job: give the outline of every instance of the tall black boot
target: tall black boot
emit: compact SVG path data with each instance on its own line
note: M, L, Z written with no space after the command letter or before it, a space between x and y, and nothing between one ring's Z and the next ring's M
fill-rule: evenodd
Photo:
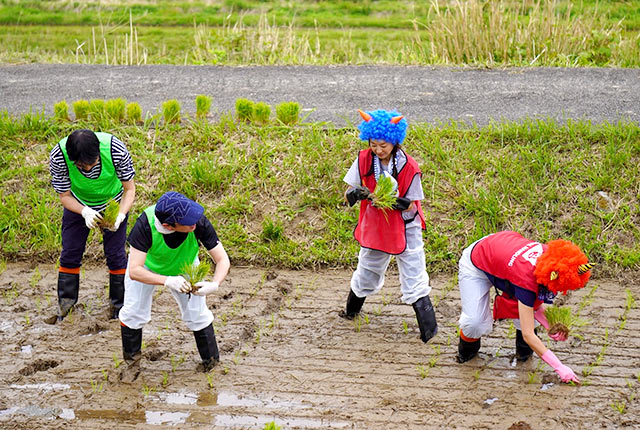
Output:
M528 360L532 356L533 352L532 348L527 344L523 337L521 330L516 330L516 357L517 361L524 362Z
M142 329L132 329L126 326L121 323L121 332L123 352L123 357L125 362L125 366L122 370L120 376L120 380L125 383L132 383L138 376L140 372L141 349L142 343Z
M435 336L438 330L435 312L429 296L428 295L419 299L412 305L415 311L420 331L420 339L426 344L431 338Z
M474 341L470 342L463 340L462 337L459 340L458 350L458 354L456 356L456 361L459 363L463 363L470 360L476 356L480 348L481 344L480 338Z
M58 320L62 320L67 315L71 309L78 301L79 285L79 274L75 274L63 272L59 272L57 290L59 307L58 316Z
M203 362L204 371L207 372L212 369L219 360L219 352L215 335L214 329L212 324L211 324L201 330L197 331L193 331L198 350Z
M351 289L348 296L345 310L340 311L339 315L343 318L351 320L355 318L360 312L364 303L366 296L361 298L356 296L354 292Z
M124 297L124 274L110 274L109 294L110 304L110 319L118 319L119 312L123 305Z

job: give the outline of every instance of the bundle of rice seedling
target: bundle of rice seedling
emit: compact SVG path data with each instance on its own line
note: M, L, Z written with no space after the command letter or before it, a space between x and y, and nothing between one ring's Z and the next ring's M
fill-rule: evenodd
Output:
M587 324L587 321L572 312L571 308L567 307L551 306L545 308L545 316L549 324L548 334L552 335L558 333L563 333L566 337L571 331L575 337L578 329Z
M396 198L394 186L393 181L390 176L384 175L386 174L381 174L378 179L376 187L373 193L373 197L372 202L373 206L385 210L391 209L396 202Z
M108 203L102 214L102 220L99 225L104 229L108 229L113 227L116 221L119 211L120 206L118 202L112 199Z
M201 262L198 264L192 263L194 264L185 263L181 269L182 275L189 283L191 287L191 293L196 292L199 288L195 284L204 280L209 273L211 268L210 264L207 262Z

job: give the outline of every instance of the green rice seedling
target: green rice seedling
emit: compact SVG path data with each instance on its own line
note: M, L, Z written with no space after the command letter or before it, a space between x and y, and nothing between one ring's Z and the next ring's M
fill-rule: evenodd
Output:
M103 380L106 382L108 382L108 371L105 369L101 369L101 372L103 376Z
M552 305L545 309L545 316L549 323L549 328L548 333L551 335L558 333L563 333L566 337L571 331L575 337L575 332L588 323L588 322L572 312L571 308L567 307L561 307Z
M265 125L269 122L271 113L271 106L264 102L259 102L255 104L254 110L254 114L253 118L256 123Z
M424 379L428 376L430 368L421 364L419 364L416 366L420 377L423 379Z
M142 389L143 395L145 398L151 395L155 390L155 388L147 385L143 383Z
M136 102L131 102L126 105L126 115L127 121L131 124L137 124L141 123L142 119L142 109L140 105Z
M356 334L357 333L361 332L362 325L363 321L363 319L359 314L353 319L353 323Z
M0 274L4 273L4 270L5 272L7 266L7 262L6 259L2 258L1 260L0 258Z
M299 103L295 102L284 102L276 105L276 115L279 121L280 121L285 125L295 125L298 121L301 108Z
M274 421L266 423L265 422L264 430L279 430L282 428Z
M92 388L92 392L94 393L101 392L103 388L104 384L104 382L100 382L92 380L90 383Z
M541 381L538 373L537 371L531 371L533 372L528 372L528 378L527 383L530 384L535 384Z
M378 179L375 189L373 192L373 197L372 204L376 207L380 209L387 210L391 209L396 202L396 199L393 181L390 177L384 174L381 174Z
M197 283L203 281L210 272L211 266L208 262L202 261L198 264L190 264L186 263L186 264L182 266L181 271L182 275L189 283L191 287L191 292L196 292L200 288L196 286Z
M69 108L67 102L64 100L54 104L54 118L58 121L65 122L70 121L69 114L68 112Z
M25 326L29 327L31 324L31 320L28 314L27 313L24 317L25 321Z
M209 113L212 102L211 97L202 94L197 96L195 100L196 106L196 114L197 118L205 118Z
M619 401L612 401L611 406L614 410L623 415L626 411L626 403L623 399Z
M119 359L116 353L113 353L112 358L112 359L114 363L114 368L117 369L118 369L120 365L120 364L124 361Z
M100 226L104 229L108 229L113 227L116 221L117 217L119 213L120 203L113 199L108 202L106 207L103 212L102 217L103 217Z
M29 282L32 288L36 288L38 283L42 278L41 274L37 266L34 270L34 272L32 274Z
M106 101L104 107L105 112L109 118L113 120L114 122L119 123L124 121L125 113L126 101L120 97L115 99L111 99Z
M73 107L74 113L76 120L87 120L89 116L90 106L89 101L85 100L78 100L73 103Z
M161 383L162 387L166 387L168 384L169 380L169 376L168 372L164 371L162 373L162 381Z
M474 371L473 376L474 380L477 381L478 381L480 377L481 369L476 369L478 370Z
M406 321L403 321L402 324L402 329L404 334L407 335L408 333L408 325Z
M212 371L206 374L206 375L208 386L210 389L214 388L214 378L215 370L212 370Z
M180 123L181 119L180 113L181 111L181 105L177 100L173 99L164 102L162 106L163 112L163 116L165 124L175 124Z
M103 118L105 111L105 101L102 99L91 99L90 104L89 115L92 120L98 120Z
M222 373L223 375L227 375L229 373L230 369L228 365L224 365L226 366L223 366Z
M236 117L238 121L251 122L253 119L255 108L255 103L252 101L245 98L240 98L236 100L235 106L236 112Z

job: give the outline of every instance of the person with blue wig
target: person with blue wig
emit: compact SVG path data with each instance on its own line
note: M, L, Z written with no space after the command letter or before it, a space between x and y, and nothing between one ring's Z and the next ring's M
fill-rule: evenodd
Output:
M392 255L396 257L401 285L402 301L414 307L419 327L421 340L426 343L437 333L437 323L434 309L429 297L431 291L428 274L426 270L422 231L425 227L425 220L420 201L424 199L421 181L421 173L418 163L400 147L406 136L407 121L396 111L376 110L368 112L358 111L363 119L359 127L361 140L368 142L368 148L361 151L343 179L349 185L345 195L350 207L360 200L360 213L354 236L361 246L356 269L352 277L346 307L339 315L350 320L359 314L367 296L379 292L383 286L385 273ZM372 194L381 176L389 177L395 189L396 201L391 209L377 208L372 203Z

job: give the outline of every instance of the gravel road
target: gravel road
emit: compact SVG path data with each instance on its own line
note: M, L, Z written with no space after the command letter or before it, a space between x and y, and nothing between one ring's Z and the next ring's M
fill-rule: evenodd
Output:
M626 119L638 122L640 118L640 69L587 69L539 68L490 70L435 67L363 66L301 66L237 67L156 65L152 66L54 65L0 65L0 109L16 114L27 112L31 109L52 113L54 103L65 99L69 104L78 99L122 97L139 103L145 112L157 113L167 99L179 99L184 112L194 113L196 94L207 94L213 97L212 113L214 117L233 110L236 99L242 97L275 105L284 101L296 101L301 104L308 121L326 121L342 127L349 121L358 121L356 109L396 108L411 121L433 121L462 120L483 125L493 120L519 120L523 118L588 119L596 123Z

